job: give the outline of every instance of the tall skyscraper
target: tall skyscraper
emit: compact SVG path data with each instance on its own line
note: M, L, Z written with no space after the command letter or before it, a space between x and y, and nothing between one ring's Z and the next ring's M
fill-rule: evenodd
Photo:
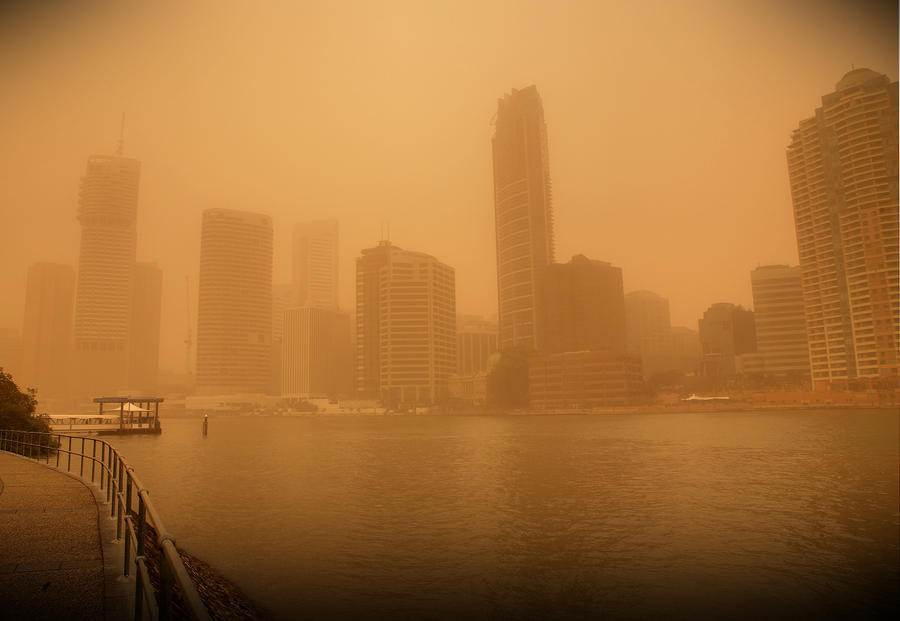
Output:
M606 262L589 259L582 255L576 255L567 264L552 264L545 269L544 282L546 321L545 352L550 353L569 352L589 350L624 354L626 349L625 334L625 314L622 270Z
M898 83L869 69L856 69L846 74L836 85L835 92L822 96L822 105L793 132L787 155L800 263L803 273L803 293L813 386L818 389L842 388L854 380L887 378L897 382L900 339L900 270L898 263Z
M363 250L357 262L357 390L363 397L380 398L387 407L404 407L433 404L446 399L448 379L456 370L456 346L455 270L424 253L405 251L383 240L377 247Z
M499 100L493 142L493 166L498 289L499 337L500 349L540 350L543 346L544 297L541 288L544 268L554 261L554 244L551 183L549 172L547 132L544 120L542 101L534 85L521 90L514 90Z
M801 376L809 376L809 353L807 342L802 293L802 269L798 266L771 265L758 268L750 272L753 298L757 349L755 354L749 354L741 361L744 373L787 374Z
M75 272L71 266L51 263L36 263L28 268L22 337L23 357L21 385L36 388L41 396L59 397L67 395L70 387L73 312L75 293Z
M298 305L337 310L338 306L338 223L335 219L300 223L294 228L293 247L293 284L296 289Z
M129 390L132 395L151 396L156 395L158 376L159 346L162 284L162 272L155 263L137 263L134 267L132 304L130 327L129 367Z
M209 209L203 212L199 284L197 340L197 391L201 394L265 393L271 389L273 228L271 218L262 214L225 209Z
M140 169L140 162L125 156L90 156L80 187L78 217L81 227L81 237L75 309L74 342L78 393L83 396L110 396L127 389L128 382L131 308L136 247L136 223Z

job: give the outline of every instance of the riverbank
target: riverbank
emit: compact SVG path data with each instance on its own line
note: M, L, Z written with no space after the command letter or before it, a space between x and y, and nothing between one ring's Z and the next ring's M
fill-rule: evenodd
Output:
M179 547L178 551L186 570L192 580L203 603L212 619L226 621L265 621L270 619L270 615L243 593L241 589L231 581L220 574L207 563ZM159 576L160 550L157 543L157 533L149 523L147 527L145 549L151 581L159 588ZM177 593L173 603L175 618L190 619Z

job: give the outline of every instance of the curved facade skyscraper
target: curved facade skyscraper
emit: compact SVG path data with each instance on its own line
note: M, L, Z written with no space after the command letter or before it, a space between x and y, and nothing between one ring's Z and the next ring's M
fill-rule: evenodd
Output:
M273 230L271 218L262 214L226 209L209 209L203 212L199 284L197 337L197 393L204 394L266 393L269 389L272 335L272 298Z
M493 155L498 292L499 345L501 350L541 350L544 345L544 297L541 290L544 269L554 261L554 249L551 184L549 172L547 134L541 99L534 85L521 90L515 90L498 101L495 130L492 142Z
M78 394L104 397L126 390L128 383L130 324L134 269L136 254L136 220L141 162L127 157L94 155L89 158L85 174L81 180L79 196L78 219L81 225L81 236L75 311L74 340Z
M822 96L822 105L794 131L787 155L800 263L803 271L803 294L812 381L816 388L845 388L848 381L859 379L897 378L900 337L900 273L898 255L898 84L870 69L854 69L837 82L835 92Z

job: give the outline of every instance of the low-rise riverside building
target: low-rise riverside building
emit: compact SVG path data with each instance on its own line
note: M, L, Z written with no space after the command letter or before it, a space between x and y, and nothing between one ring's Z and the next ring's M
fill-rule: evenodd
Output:
M530 356L528 363L529 389L529 407L533 409L563 409L625 406L635 404L639 399L643 381L640 358L633 355L602 351L579 351Z

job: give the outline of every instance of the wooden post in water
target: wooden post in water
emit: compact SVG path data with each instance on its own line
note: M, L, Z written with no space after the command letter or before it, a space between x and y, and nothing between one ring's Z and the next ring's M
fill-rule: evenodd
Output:
M203 422L202 427L202 437L206 437L208 433L208 415L204 414Z

